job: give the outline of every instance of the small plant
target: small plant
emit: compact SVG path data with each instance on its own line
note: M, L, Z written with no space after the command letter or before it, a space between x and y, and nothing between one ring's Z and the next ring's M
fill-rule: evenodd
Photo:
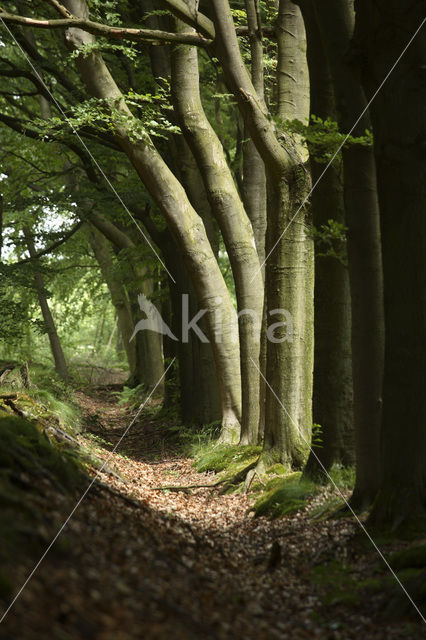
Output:
M133 388L127 387L125 386L121 392L115 392L118 399L118 406L129 405L131 408L140 405L143 401L145 397L146 393L144 386L141 384Z

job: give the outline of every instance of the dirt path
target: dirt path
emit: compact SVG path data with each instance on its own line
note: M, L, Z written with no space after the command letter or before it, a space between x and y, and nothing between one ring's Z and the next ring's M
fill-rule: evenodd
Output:
M175 456L161 433L162 426L148 411L126 437L119 453L114 454L110 466L124 478L125 482L110 474L103 474L101 480L122 497L95 488L90 492L0 628L0 640L98 640L240 638L270 639L353 638L423 638L421 628L386 624L381 619L382 598L375 596L353 607L341 601L324 604L311 577L312 567L349 559L356 564L356 577L366 577L376 560L373 552L359 554L352 540L357 527L350 521L312 522L303 514L273 522L247 514L251 499L245 495L221 496L217 490L202 488L189 492L164 492L157 488L166 485L210 484L214 479L213 475L195 473L189 459ZM114 403L114 395L103 393L79 396L91 432L105 441L115 444L129 422L129 415ZM29 564L19 569L22 582L30 568ZM105 444L102 455L107 460L109 446ZM68 503L60 516L67 515Z

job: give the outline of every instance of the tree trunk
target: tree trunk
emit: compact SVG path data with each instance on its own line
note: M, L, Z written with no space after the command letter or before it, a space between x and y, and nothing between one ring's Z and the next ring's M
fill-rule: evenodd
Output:
M348 254L352 309L352 350L356 462L356 483L351 502L353 508L364 510L370 506L377 492L379 475L379 434L380 430L384 338L382 273L378 203L374 154L371 148L359 145L351 145L342 149L344 172L344 186L346 221L348 229ZM354 28L354 16L350 0L327 0L316 13L327 54L334 85L339 126L343 133L348 132L366 107L365 94L358 80L347 63L347 54ZM362 136L371 125L366 112L357 125L352 135Z
M306 476L315 480L326 480L326 473L335 462L345 465L354 464L351 353L351 309L348 270L343 260L323 254L321 244L317 243L315 254L315 307L313 409L313 422L320 426L320 447L314 444L304 471ZM335 102L329 67L311 0L300 2L307 35L307 49L311 94L310 92L311 113L323 119L335 119ZM311 156L312 183L319 181L311 196L314 226L318 230L331 219L345 225L342 177L338 166L331 165L321 178L325 165Z
M266 290L268 319L284 323L274 335L277 340L267 339L267 373L268 385L266 391L265 449L261 465L280 459L286 464L300 466L307 453L306 441L310 441L313 352L313 257L310 215L302 206L310 181L304 165L303 152L299 144L296 148L285 134L277 132L270 116L256 94L241 56L228 0L212 0L212 6L216 36L216 52L258 150L266 165L268 177L268 223L267 244L272 252L266 264Z
M381 219L383 259L385 324L386 330L381 447L382 462L378 495L369 519L369 523L389 529L413 527L424 532L426 497L426 351L426 218L425 213L426 187L425 140L426 123L424 74L426 66L423 26L389 77L371 106ZM424 19L424 2L388 4L380 1L373 5L359 0L356 4L357 22L355 45L367 94L373 94Z
M266 176L264 163L252 140L246 127L245 139L243 143L243 185L242 194L245 209L252 225L258 256L262 266L265 258L265 246L267 219L266 205L267 201L266 190ZM264 101L263 49L260 17L258 0L245 0L250 45L251 61L251 76L253 85L260 100ZM262 267L262 275L264 278L264 271Z
M172 52L172 90L175 107L186 139L195 157L203 179L209 202L222 233L234 275L239 314L239 328L241 363L242 407L241 444L257 444L259 417L259 374L258 370L260 343L260 326L263 302L263 287L259 261L255 245L252 227L245 211L224 154L222 146L204 112L199 92L198 55L195 48L177 46ZM193 29L178 21L178 32L196 33Z
M114 263L112 254L108 242L102 234L95 229L89 227L88 232L88 239L97 261L100 267L102 275L108 287L113 305L117 314L118 327L121 334L131 376L134 375L136 367L136 358L135 343L130 341L133 332L134 326L126 291L121 281L114 273Z
M234 441L239 438L241 409L241 399L239 349L232 336L232 326L235 321L235 311L229 294L207 237L203 223L191 205L182 186L169 169L146 134L133 138L132 127L138 128L139 124L126 105L118 88L99 53L94 52L77 58L77 65L82 78L90 93L96 97L105 99L115 104L120 114L115 131L116 140L127 154L142 181L159 206L182 252L196 290L200 306L207 311L206 318L213 348L222 402L222 435L225 440ZM71 28L66 31L67 40L71 47L78 50L83 44L92 44L95 38L80 29ZM88 16L87 4L81 0L67 0L63 2L74 15ZM221 333L221 342L213 338ZM222 323L217 319L222 315Z
M305 180L304 169L301 165L294 174L289 186L283 182L278 189L275 181L270 180L268 186L268 232L267 241L268 253L272 249L277 237L284 233L279 245L272 251L266 266L268 311L284 307L290 315L292 328L286 327L287 339L277 346L269 338L267 348L267 380L281 401L282 407L271 393L266 397L265 444L266 464L278 459L287 466L301 466L306 459L311 436L312 415L313 321L313 285L314 269L310 213L303 208L297 213L307 193L303 190L310 184ZM299 8L288 0L282 0L279 5L277 24L278 56L277 68L278 82L278 115L282 121L297 119L306 123L309 112L309 92L307 76L304 27ZM307 155L302 142L298 141L298 154L301 160Z
M32 235L28 227L23 227L24 234L30 256L34 259L32 263L33 267L34 278L37 294L42 315L47 331L48 336L56 371L61 378L66 381L68 380L68 372L65 358L54 320L48 302L44 285L43 277L40 271L37 267L36 252Z

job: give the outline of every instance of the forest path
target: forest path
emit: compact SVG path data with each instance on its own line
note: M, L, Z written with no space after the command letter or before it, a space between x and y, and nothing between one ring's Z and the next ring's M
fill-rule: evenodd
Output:
M162 426L150 408L131 429L112 458L107 442L115 444L131 420L112 393L100 390L78 396L90 432L105 441L100 454L125 481L104 472L100 478L111 490L93 487L14 606L0 632L0 640L98 640L240 638L305 640L315 638L383 638L424 637L406 634L401 626L380 623L378 611L382 599L376 597L356 607L349 607L343 602L322 604L311 577L312 567L332 562L340 562L348 557L356 527L351 520L313 522L302 513L271 522L263 518L254 519L248 511L252 501L248 495L220 495L217 489L199 488L187 493L158 490L163 485L211 484L214 480L213 475L196 473L191 465L192 461L174 453L161 434ZM357 576L364 577L375 557L365 553L358 559ZM79 437L86 445L94 442L87 433ZM32 567L22 567L22 582ZM67 503L63 510L63 521L70 510Z

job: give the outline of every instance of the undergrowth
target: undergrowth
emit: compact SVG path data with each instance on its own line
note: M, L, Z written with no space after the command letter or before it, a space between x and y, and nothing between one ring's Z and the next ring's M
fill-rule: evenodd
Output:
M31 388L26 388L18 377L8 379L0 391L0 597L8 597L12 587L10 561L15 565L20 555L35 555L47 544L55 524L54 505L84 486L87 464L91 464L87 456L80 449L74 437L80 426L80 415L71 398L71 391L64 385L57 391L55 379L46 389L33 384L37 376L31 376Z

